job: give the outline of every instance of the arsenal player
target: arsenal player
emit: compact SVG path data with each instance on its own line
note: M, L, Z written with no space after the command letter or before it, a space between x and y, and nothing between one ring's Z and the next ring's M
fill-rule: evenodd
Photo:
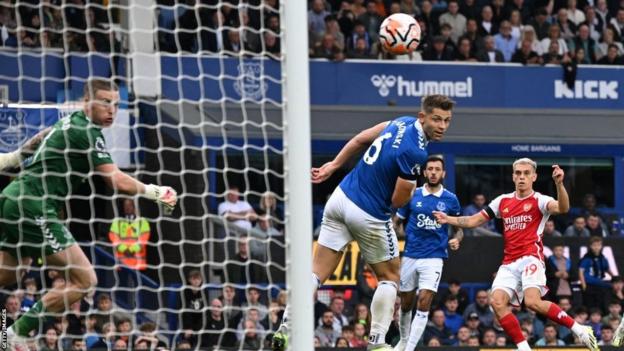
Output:
M563 184L564 172L558 165L553 165L552 177L557 188L557 199L533 191L533 185L537 177L536 169L537 165L532 159L522 158L513 163L513 181L515 185L515 192L498 196L483 211L468 217L453 217L438 211L432 212L439 224L448 224L463 228L475 228L495 217L502 219L504 226L504 258L492 286L491 305L500 324L521 351L531 350L522 333L518 320L511 311L510 304L518 305L524 300L525 306L555 322L568 328L592 351L598 350L597 342L591 327L583 326L577 323L555 304L541 299L547 293L542 237L544 226L549 216L568 212L570 206L567 192Z

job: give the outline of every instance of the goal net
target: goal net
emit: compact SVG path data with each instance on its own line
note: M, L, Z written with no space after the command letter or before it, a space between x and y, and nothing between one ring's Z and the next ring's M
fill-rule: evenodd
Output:
M83 0L55 1L7 1L0 3L1 48L0 53L0 152L14 151L39 131L84 108L82 102L84 83L93 78L105 78L118 85L121 101L113 126L103 130L108 151L119 168L147 184L169 185L178 191L178 206L171 214L142 196L131 196L109 189L96 171L77 175L85 178L56 210L59 222L69 230L93 265L98 278L97 287L78 303L70 304L66 299L63 311L40 313L38 327L30 333L32 345L69 349L84 344L123 349L189 347L196 349L258 348L270 345L271 336L278 328L285 305L293 299L293 279L288 279L293 235L311 235L311 228L303 228L292 234L293 219L311 216L310 205L304 203L310 189L294 188L289 179L309 173L309 155L292 155L309 147L309 131L288 120L288 101L305 101L289 113L301 108L308 112L307 96L302 100L285 92L288 82L284 57L288 56L284 31L287 9L276 0L228 1ZM34 306L51 289L71 289L74 278L65 267L54 266L45 258L35 257L31 264L21 259L17 269L4 259L0 267L15 279L1 287L0 302L6 307L7 327ZM20 170L2 170L2 187L29 168L27 159ZM311 227L311 219L304 218L296 224ZM297 244L310 250L310 237ZM308 135L304 137L289 132L289 126ZM291 4L305 17L305 6Z

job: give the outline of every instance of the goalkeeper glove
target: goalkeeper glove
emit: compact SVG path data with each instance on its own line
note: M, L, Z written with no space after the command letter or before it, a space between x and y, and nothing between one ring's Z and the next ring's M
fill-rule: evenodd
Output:
M161 186L150 184L145 186L145 193L146 197L155 202L164 206L166 211L172 212L175 207L177 203L177 192L172 188L168 186Z

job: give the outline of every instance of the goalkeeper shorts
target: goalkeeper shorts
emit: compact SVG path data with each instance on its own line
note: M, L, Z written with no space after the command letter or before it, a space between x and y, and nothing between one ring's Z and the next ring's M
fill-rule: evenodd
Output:
M15 200L4 197L0 199L0 250L10 253L17 259L25 257L45 257L65 250L76 242L72 235L59 218L55 208L44 201L27 199Z

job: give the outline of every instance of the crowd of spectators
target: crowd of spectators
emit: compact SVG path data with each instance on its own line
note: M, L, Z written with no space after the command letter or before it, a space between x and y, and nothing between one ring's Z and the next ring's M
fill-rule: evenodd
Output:
M82 52L117 53L121 52L121 40L120 33L116 30L107 1L93 1L77 0L63 1L59 0L33 1L23 1L19 2L4 0L0 2L0 47L38 49L57 49L69 52Z
M623 46L624 10L619 1L551 0L327 0L311 0L308 18L311 57L325 58L338 61L346 58L393 59L412 61L436 61L513 62L525 64L560 64L564 63L622 65ZM413 54L394 56L379 50L378 35L379 27L385 17L401 12L415 17L420 25L422 34L419 48Z

